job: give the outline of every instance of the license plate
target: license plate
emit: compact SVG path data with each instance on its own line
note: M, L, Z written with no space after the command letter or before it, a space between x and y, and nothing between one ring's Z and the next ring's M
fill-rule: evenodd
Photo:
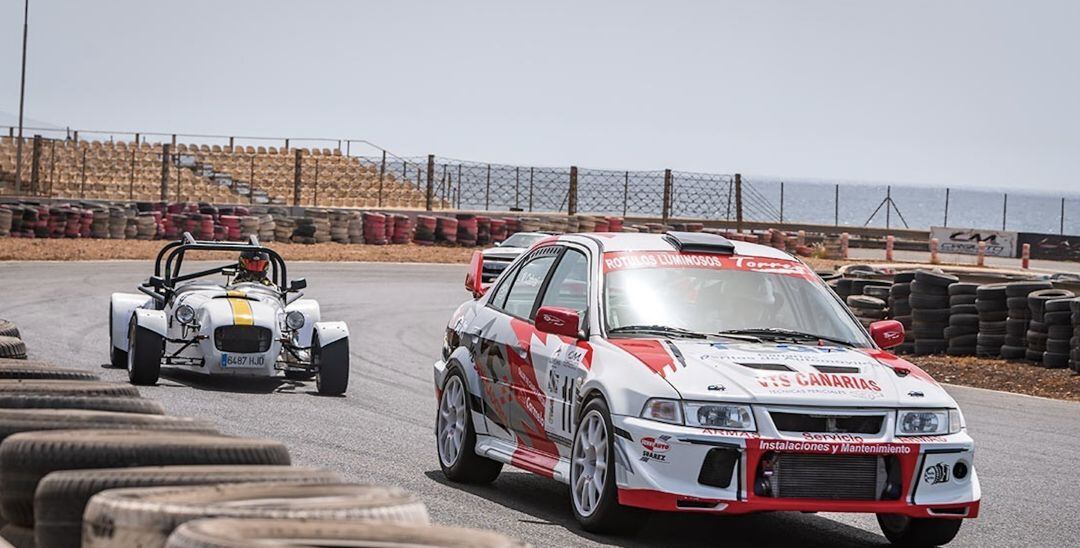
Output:
M221 359L221 368L225 369L236 368L262 368L265 364L265 356L261 355L222 354Z

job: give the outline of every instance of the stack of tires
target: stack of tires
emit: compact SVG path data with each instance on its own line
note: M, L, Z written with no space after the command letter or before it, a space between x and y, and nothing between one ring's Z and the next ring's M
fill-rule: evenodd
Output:
M387 245L385 223L387 218L383 215L378 213L362 212L364 236L364 243L371 245Z
M1065 368L1069 366L1072 348L1073 327L1071 307L1076 298L1062 298L1048 301L1045 305L1044 320L1047 330L1046 350L1043 355L1042 365L1047 368Z
M1067 300L1075 296L1071 291L1059 289L1043 289L1029 293L1027 300L1031 315L1031 319L1027 333L1027 348L1025 357L1028 361L1040 365L1044 365L1044 354L1048 351L1049 327L1046 315L1050 313L1055 322L1060 322L1064 312L1071 310L1067 302L1056 304L1048 308L1048 304L1056 300ZM1061 323L1057 323L1058 327L1054 332L1058 339L1071 339L1071 327L1062 328ZM1065 356L1064 360L1067 366L1068 352L1054 352ZM1056 356L1051 358L1051 363L1058 363L1062 360ZM1071 325L1071 316L1067 320ZM1063 364L1056 367L1064 367Z
M316 243L315 236L317 229L312 218L308 217L295 218L295 225L289 240L294 243L308 244L312 244Z
M438 220L435 216L419 215L417 218L417 223L415 232L413 238L415 244L427 246L433 245L436 239L436 231Z
M274 241L287 242L294 236L296 226L296 222L293 218L275 216L274 225L275 225L274 234Z
M476 216L469 214L457 214L457 220L458 224L457 229L457 244L468 247L472 247L477 245L478 229L478 225Z
M982 357L999 357L1005 338L1005 326L1008 315L1006 284L1003 283L980 285L976 291L976 306L979 317L979 330L977 338L976 355Z
M507 221L504 219L493 219L490 220L490 235L492 242L499 243L505 240L507 236Z
M1052 288L1051 282L1024 282L1013 282L1006 284L1007 309L1006 332L1003 345L1000 352L1000 357L1009 360L1022 360L1026 358L1027 340L1027 333L1032 316L1031 310L1028 303L1028 297L1031 292Z
M94 217L91 226L91 237L97 239L108 239L110 235L109 229L110 225L110 213L108 209L98 207L93 210ZM2 233L3 229L3 210L0 210L0 235L7 235Z
M912 310L912 323L915 336L914 353L918 355L940 354L947 350L945 331L949 324L950 311L948 286L959 281L957 277L927 270L917 270L911 283L909 300Z
M330 232L332 241L338 243L350 243L349 230L349 226L350 216L348 212L342 211L335 211L330 214Z
M851 295L847 297L846 302L858 320L864 327L868 327L873 323L881 320L887 317L886 301L880 298L866 295Z
M914 352L914 346L915 336L913 331L912 310L909 300L911 283L914 279L914 272L903 272L893 275L893 283L890 287L888 305L892 318L902 324L905 330L905 341L893 349L895 353L909 354Z
M331 241L329 212L325 210L311 210L309 213L313 220L313 224L315 227L315 233L314 235L315 243L327 243Z
M270 242L275 241L275 222L272 216L268 214L262 214L258 216L259 221L258 234L260 242Z
M1073 336L1070 340L1071 345L1069 366L1072 371L1080 374L1080 299L1074 299L1070 301L1071 320L1073 327Z
M350 214L347 226L347 234L349 243L356 244L364 244L362 215L355 213Z
M436 241L440 243L453 244L457 244L458 226L458 219L449 217L437 217L436 236Z
M976 353L979 316L975 303L978 284L957 282L948 286L949 300L949 325L944 332L947 343L946 353L951 356L970 356Z
M27 357L27 352L25 344L21 339L20 333L16 325L12 322L8 320L0 319L0 359L19 360L25 360Z
M394 221L394 229L390 240L394 244L407 244L411 238L413 229L411 216L410 218L408 215L397 214L393 215Z

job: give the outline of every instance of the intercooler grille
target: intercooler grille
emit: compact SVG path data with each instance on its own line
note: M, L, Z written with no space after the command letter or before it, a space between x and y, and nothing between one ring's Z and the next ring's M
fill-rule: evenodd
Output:
M218 327L214 333L214 342L217 349L224 352L243 353L260 353L265 352L270 348L272 335L270 329L258 326L233 325Z
M876 456L848 455L780 454L774 459L772 483L774 496L780 498L807 498L841 500L876 500L884 487L886 474L883 458Z

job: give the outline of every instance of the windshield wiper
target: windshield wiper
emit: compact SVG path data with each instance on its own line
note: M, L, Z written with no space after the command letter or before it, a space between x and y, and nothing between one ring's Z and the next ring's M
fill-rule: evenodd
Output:
M784 338L810 340L819 340L850 347L858 346L854 343L846 340L793 330L782 328L750 328L748 329L739 329L723 331L716 334L723 336L726 335L749 335L758 337L764 339L780 339Z
M703 339L708 338L706 334L676 327L660 325L627 325L614 328L608 330L608 334L629 333L641 333L690 338Z

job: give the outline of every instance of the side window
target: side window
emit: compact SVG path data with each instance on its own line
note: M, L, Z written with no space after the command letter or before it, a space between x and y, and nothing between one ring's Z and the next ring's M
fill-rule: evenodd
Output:
M583 321L588 307L588 260L584 254L574 249L567 249L554 272L541 302L541 306L554 306L576 310Z
M529 319L534 304L545 279L557 255L545 254L529 261L519 268L516 276L507 294L505 303L501 308L509 314Z
M516 271L507 274L507 276L504 276L494 293L488 302L488 305L501 310L504 306L507 295L516 275Z

